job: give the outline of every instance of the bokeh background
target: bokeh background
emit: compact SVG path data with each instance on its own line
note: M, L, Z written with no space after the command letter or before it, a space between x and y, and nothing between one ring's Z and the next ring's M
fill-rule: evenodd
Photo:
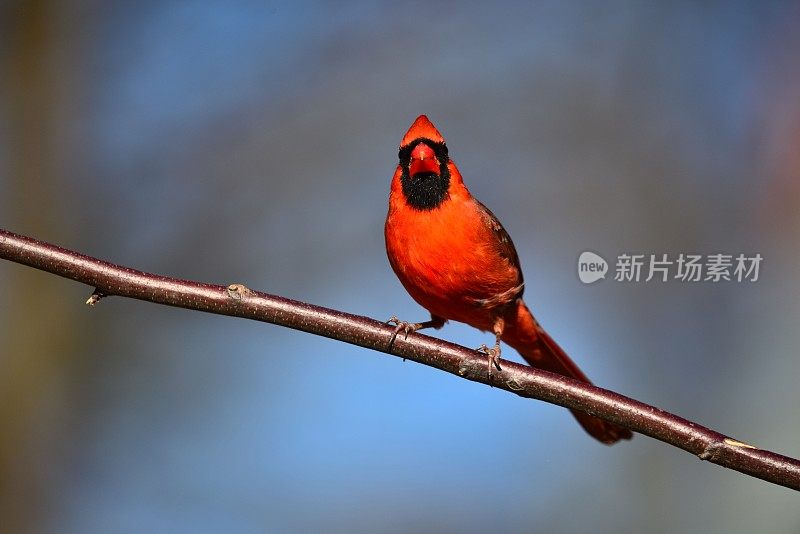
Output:
M800 288L800 6L795 2L665 2L373 3L225 1L31 1L4 2L0 13L0 227L143 270L214 283L241 282L257 289L380 319L426 317L395 279L384 256L382 228L398 142L415 117L424 112L440 127L471 191L499 216L515 240L527 279L526 295L539 319L597 383L766 448L800 457ZM110 297L94 309L82 305L91 288L7 262L0 262L0 518L3 532L372 532L381 531L716 532L800 532L796 493L706 463L644 436L608 449L589 439L564 409L519 398L385 355L277 327ZM587 248L612 259L621 253L761 253L765 260L757 283L620 283L608 280L584 287L576 277L576 258ZM436 334L469 347L488 341L486 335L452 323Z

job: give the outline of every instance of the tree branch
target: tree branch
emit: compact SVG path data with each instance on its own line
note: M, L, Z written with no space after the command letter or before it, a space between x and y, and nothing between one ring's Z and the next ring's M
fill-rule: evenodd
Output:
M445 341L414 333L405 338L400 336L389 346L394 328L374 320L251 290L240 284L224 286L206 284L155 275L112 264L33 239L0 230L0 257L86 284L95 288L87 303L93 305L106 296L123 296L171 306L262 321L319 335L394 355L439 369L469 380L493 386L527 398L533 398L591 414L685 450L704 460L789 488L800 490L800 461L746 444L667 412L616 393L565 377L509 361L502 361L502 371L496 371L489 381L485 355Z

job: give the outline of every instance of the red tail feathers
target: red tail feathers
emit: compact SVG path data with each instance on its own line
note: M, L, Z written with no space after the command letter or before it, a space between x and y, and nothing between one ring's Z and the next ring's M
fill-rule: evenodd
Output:
M530 365L547 371L567 376L584 382L592 383L587 377L552 338L540 327L523 301L519 300L516 313L507 318L506 328L502 339L519 352ZM573 410L572 413L584 429L592 436L601 442L610 445L622 439L632 439L632 434L630 430L579 411Z

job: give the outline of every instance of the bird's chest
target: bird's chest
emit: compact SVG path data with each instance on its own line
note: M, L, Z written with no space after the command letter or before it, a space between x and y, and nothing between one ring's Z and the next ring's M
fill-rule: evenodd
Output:
M472 323L476 322L475 314L483 315L478 302L507 289L508 281L496 276L497 266L497 256L488 237L485 223L478 217L470 216L469 206L461 206L456 202L448 202L440 208L433 210L390 213L386 225L386 244L390 263L404 286L416 301L434 314L450 319Z

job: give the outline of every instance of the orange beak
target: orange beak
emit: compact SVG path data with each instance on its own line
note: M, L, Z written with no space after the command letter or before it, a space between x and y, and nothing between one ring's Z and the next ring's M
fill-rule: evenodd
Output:
M423 142L421 142L412 150L409 168L409 176L413 176L419 173L433 173L438 175L440 171L439 167L439 163L432 148Z

